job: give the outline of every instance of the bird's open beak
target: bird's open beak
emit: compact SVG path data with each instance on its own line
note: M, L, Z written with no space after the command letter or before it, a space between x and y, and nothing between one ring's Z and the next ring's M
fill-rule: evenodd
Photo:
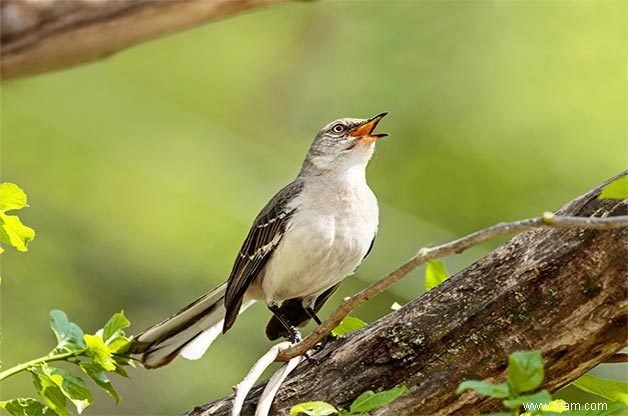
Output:
M364 140L373 141L377 140L380 138L388 136L388 133L373 133L373 132L380 120L388 114L388 112L384 112L372 117L362 124L358 126L349 132L349 136L354 137L360 137Z

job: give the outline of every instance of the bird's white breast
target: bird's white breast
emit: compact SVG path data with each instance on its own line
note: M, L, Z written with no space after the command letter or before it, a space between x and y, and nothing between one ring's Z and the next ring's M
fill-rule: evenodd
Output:
M315 178L305 183L303 191L292 203L297 209L283 237L272 258L266 266L261 284L263 297L268 302L316 295L339 282L348 275L353 273L366 255L377 230L378 222L378 207L376 198L368 186L363 175L355 177L343 177L336 181L331 181L325 178Z

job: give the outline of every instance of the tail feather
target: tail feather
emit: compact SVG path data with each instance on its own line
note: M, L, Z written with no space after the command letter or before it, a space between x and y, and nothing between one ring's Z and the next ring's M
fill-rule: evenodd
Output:
M202 332L181 349L180 355L184 358L190 360L196 360L201 358L209 347L217 337L221 334L222 330L221 326L223 321L222 320L217 324Z
M157 368L166 365L180 355L188 359L197 359L201 357L214 340L221 332L225 315L224 300L224 294L226 290L226 284L224 284L204 295L183 309L159 323L151 327L134 337L129 352L133 354L141 354L140 360L145 368ZM252 302L248 302L241 310L242 311Z
M217 337L222 333L223 327L225 311L223 307L222 317L219 321L211 325L181 349L180 355L184 358L191 360L196 360L202 357L206 351ZM241 313L254 303L252 300L244 303L238 312Z

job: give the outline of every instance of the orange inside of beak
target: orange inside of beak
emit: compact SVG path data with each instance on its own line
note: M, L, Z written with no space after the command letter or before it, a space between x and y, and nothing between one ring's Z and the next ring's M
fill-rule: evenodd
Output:
M359 126L350 132L348 136L357 137L367 136L372 133L378 123L381 119L379 116Z

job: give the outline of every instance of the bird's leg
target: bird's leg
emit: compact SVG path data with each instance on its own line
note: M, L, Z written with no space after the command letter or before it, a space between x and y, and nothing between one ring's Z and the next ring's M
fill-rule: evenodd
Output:
M316 312L312 306L307 306L306 305L305 310L309 317L313 319L314 320L316 324L320 326L323 323L317 315Z
M307 314L314 320L316 324L320 326L323 323L317 315L315 309L311 306L305 306L304 308ZM314 350L317 352L322 350L326 345L329 340L334 338L336 338L332 336L334 335L328 334L323 340L314 346Z
M291 325L289 320L285 317L281 311L279 305L275 302L267 304L269 309L286 329L290 335L289 336L291 343L297 343L301 341L302 337L299 330L295 326Z

